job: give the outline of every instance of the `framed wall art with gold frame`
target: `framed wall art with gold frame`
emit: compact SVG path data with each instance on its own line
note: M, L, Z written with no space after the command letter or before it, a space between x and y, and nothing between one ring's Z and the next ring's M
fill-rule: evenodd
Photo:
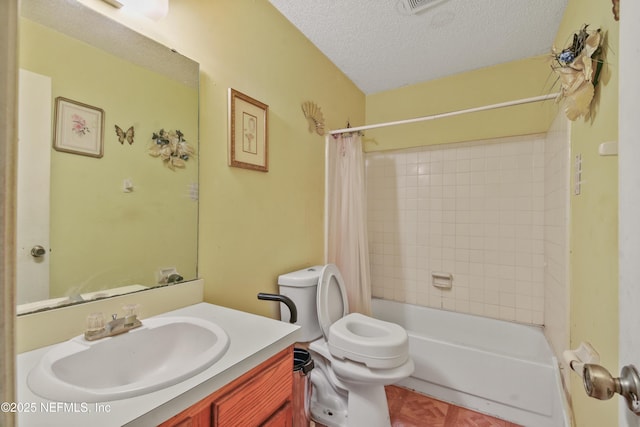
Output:
M254 99L236 90L229 88L228 93L228 109L229 127L228 150L228 162L229 166L268 172L268 105Z
M55 98L55 127L53 148L58 151L65 152L99 158L103 157L104 112L102 109L69 99L62 97Z

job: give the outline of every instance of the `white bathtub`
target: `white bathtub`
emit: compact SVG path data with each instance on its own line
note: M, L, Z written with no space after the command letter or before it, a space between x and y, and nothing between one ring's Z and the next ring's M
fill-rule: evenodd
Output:
M373 317L402 325L408 331L411 355L416 367L413 375L399 384L400 385L454 404L472 409L528 427L567 427L571 425L562 389L558 364L540 328L497 320L379 299L372 299Z

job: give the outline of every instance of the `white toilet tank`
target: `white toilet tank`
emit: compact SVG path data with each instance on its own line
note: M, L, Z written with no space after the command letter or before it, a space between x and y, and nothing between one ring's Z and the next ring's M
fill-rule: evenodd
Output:
M295 324L301 326L301 334L299 338L299 342L307 342L312 341L322 336L322 332L318 320L316 304L316 298L317 286L323 266L314 266L278 276L279 293L286 296L292 300L296 305L298 318ZM283 304L281 304L281 320L288 322L290 318L290 314L288 308Z

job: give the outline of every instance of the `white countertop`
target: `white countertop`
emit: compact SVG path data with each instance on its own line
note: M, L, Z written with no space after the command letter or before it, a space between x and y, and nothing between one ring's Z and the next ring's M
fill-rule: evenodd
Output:
M165 313L159 316L193 316L214 322L226 331L230 338L229 348L223 357L203 372L175 385L147 394L127 399L96 403L74 403L53 402L35 395L27 386L26 379L29 372L53 345L17 355L17 401L12 409L17 411L18 427L43 426L87 427L114 426L145 426L156 425L187 408L295 342L300 327L272 319L206 303L200 303L191 306Z

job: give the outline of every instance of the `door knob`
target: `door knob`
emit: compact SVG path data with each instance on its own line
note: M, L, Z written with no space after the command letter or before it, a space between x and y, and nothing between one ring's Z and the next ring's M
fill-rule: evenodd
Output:
M619 378L615 378L602 366L595 364L585 364L583 370L583 382L585 390L588 396L602 400L609 400L616 392L626 399L628 408L637 415L640 415L640 377L637 371L631 364L623 367Z
M46 253L46 251L44 247L40 245L35 245L31 250L31 254L34 258L38 258L44 256Z

